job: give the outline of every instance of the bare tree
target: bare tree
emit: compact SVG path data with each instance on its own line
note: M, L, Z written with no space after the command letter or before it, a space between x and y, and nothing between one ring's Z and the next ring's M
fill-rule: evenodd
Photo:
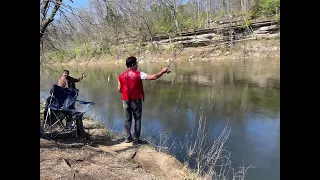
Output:
M200 0L198 0L197 3L197 12L198 24L200 21L200 4L201 4Z
M41 41L43 36L49 24L53 22L56 15L59 9L62 4L62 0L40 0L40 37L40 43ZM49 14L47 13L51 11L51 13Z
M211 0L206 0L206 8L207 20L208 28L210 24L210 22L211 18L210 20L211 8Z
M183 30L197 27L205 23L209 24L213 15L222 10L225 14L237 11L246 11L253 5L255 0L218 0L214 1L210 0L189 0L186 4L182 4L182 0L89 0L89 7L80 9L70 8L61 2L63 0L41 0L41 16L40 49L46 49L52 52L63 52L63 58L69 58L74 56L71 49L79 49L82 45L91 50L95 48L99 49L101 53L108 53L113 56L115 54L123 54L121 46L129 45L127 43L134 46L137 45L140 53L147 42L150 42L154 50L154 37L165 34L166 35L177 31L181 36ZM59 15L54 22L52 17L56 14ZM81 51L80 55L85 54ZM92 47L93 43L95 47Z
M43 41L43 36L49 24L53 21L56 14L62 3L62 0L50 1L52 0L40 0L40 64L42 60ZM51 13L49 16L48 13L49 9L52 9ZM52 7L54 8L51 8Z

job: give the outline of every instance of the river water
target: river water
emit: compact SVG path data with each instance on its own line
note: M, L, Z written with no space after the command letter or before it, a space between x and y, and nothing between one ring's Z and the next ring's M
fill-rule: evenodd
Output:
M152 138L157 143L165 143L170 147L169 152L181 161L187 156L181 145L186 136L196 132L198 126L197 121L206 119L206 125L208 132L205 147L211 146L227 125L231 131L225 145L227 151L231 152L232 167L236 169L242 165L246 166L253 165L247 172L246 179L251 180L280 180L280 60L274 59L244 59L240 60L229 60L206 62L173 62L172 73L164 75L156 81L144 81L144 86L146 98L143 104L142 127L142 138ZM76 85L80 91L78 99L96 102L88 112L98 120L106 124L107 128L120 132L123 130L124 118L121 100L121 95L117 90L117 76L126 69L125 64L118 65L101 65L90 66L86 69L88 76L81 82ZM63 69L70 69L70 76L79 77L85 68L80 66L57 67L47 75L42 75L40 79L40 97L47 97L52 84L56 83ZM139 70L148 73L155 73L168 64L158 63L139 64ZM163 138L169 136L163 136L161 141L159 137L162 132L170 135L169 139ZM190 166L194 166L194 162L190 161ZM195 135L191 139L196 139Z

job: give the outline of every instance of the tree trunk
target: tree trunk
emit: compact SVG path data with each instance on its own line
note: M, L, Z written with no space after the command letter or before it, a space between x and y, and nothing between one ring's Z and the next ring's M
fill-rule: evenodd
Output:
M206 8L205 9L207 18L206 23L207 23L207 27L209 27L209 5L208 7L209 2L208 1L210 0L206 0Z
M179 23L177 19L176 10L174 10L174 14L175 24L177 30L180 36L182 35L181 29L180 28Z
M207 16L207 24L209 28L210 25L210 21L211 7L211 0L207 0L206 3L207 8L206 6Z
M200 0L198 0L198 6L197 4L198 11L197 9L198 19L198 25L200 25Z
M40 26L40 43L41 41L41 40L46 30L48 25L54 20L54 16L55 16L59 8L62 3L62 0L56 0L56 2L51 14L49 18L47 20L45 17L47 11L48 5L45 1L41 11L42 11L43 15L43 16Z

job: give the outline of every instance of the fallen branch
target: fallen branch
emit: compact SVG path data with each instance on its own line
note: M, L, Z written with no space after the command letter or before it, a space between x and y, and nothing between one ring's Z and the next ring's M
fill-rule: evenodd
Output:
M71 165L69 161L70 160L68 160L64 158L62 159L64 163L65 161L65 165L66 163L70 170L71 170L77 174L79 175L79 173L71 167ZM75 173L74 176L75 178Z
M114 166L114 167L104 165L104 166L96 164L87 160L79 159L75 160L75 161L79 162L78 161L87 163L94 166L102 168L107 168L105 167L110 168L125 168L123 167Z

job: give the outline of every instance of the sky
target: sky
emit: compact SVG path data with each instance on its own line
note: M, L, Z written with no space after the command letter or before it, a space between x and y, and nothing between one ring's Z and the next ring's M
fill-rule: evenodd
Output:
M73 2L73 3L69 0L64 0L64 3L71 6L72 7L78 8L83 7L87 7L88 5L88 1L90 0L72 0Z
M88 7L89 1L90 0L63 0L63 4L65 5L69 5L73 8L77 9L80 8L84 8ZM54 17L57 19L61 18L60 17L60 14L59 13ZM183 5L184 4L190 0L182 0Z
M89 0L72 0L73 2L73 3L69 1L71 0L63 0L65 1L64 3L72 6L73 7L78 8L83 7L87 7L88 5ZM189 0L182 0L183 3L185 3Z

